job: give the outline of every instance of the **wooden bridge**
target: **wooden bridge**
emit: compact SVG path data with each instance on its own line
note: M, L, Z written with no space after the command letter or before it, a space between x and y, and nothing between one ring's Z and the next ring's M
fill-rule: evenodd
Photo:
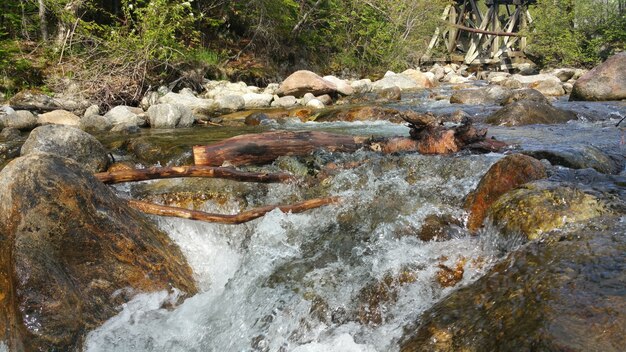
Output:
M452 4L446 7L441 18L446 24L437 28L430 42L427 52L420 60L422 64L438 62L449 62L464 63L468 65L501 65L505 68L513 68L518 63L527 61L523 51L526 46L526 39L522 32L533 21L527 7L537 0L486 0L482 2L475 0L457 0Z

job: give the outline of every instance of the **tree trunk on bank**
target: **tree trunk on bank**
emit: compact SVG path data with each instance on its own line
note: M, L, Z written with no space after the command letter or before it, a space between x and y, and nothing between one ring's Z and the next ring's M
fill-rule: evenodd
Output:
M40 23L41 38L44 42L48 40L48 34L46 13L46 9L45 5L44 0L38 0L38 8L39 12L38 12Z

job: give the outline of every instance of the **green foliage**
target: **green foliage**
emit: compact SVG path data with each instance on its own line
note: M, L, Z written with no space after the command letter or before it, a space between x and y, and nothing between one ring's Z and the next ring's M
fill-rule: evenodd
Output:
M618 1L579 0L538 0L534 9L535 19L529 33L529 52L537 57L542 66L570 65L575 66L592 66L616 52L624 49L626 41L626 14L618 6Z

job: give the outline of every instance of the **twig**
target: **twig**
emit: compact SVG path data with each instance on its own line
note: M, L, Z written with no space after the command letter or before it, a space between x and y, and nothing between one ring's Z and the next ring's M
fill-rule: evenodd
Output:
M338 197L326 197L313 199L289 205L274 205L256 208L233 215L216 214L199 211L191 210L185 208L165 206L147 202L135 200L128 200L129 206L147 214L183 218L193 220L197 220L214 223L231 224L241 224L258 218L277 208L284 212L299 213L308 210L331 204L339 203L342 199Z

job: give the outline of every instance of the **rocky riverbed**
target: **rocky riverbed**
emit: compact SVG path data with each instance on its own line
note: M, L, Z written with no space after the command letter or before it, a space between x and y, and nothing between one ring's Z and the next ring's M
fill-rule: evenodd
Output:
M626 121L619 124L626 114L626 52L589 71L562 69L539 73L472 72L466 67L451 65L387 74L380 80L344 80L300 70L280 83L261 88L239 83L206 81L203 92L158 90L147 93L139 107L119 106L105 109L77 96L50 96L31 91L17 93L0 112L0 188L0 351L63 350L112 351L126 350L157 351L251 350L255 351L524 350L620 351L626 330L625 266L626 200ZM239 166L240 171L290 172L297 181L286 184L257 184L215 179L169 179L105 186L92 175L101 171L193 164L192 148L242 134L281 130L323 131L369 138L409 137L406 115L425 116L443 126L462 126L469 121L481 128L488 128L487 140L507 144L496 152L469 150L439 155L399 152L383 154L373 148L344 153L319 150L305 156L280 155L272 164ZM344 201L300 214L286 214L276 209L262 218L240 225L223 225L144 215L129 207L128 198L216 213L235 213L269 204L285 204L330 195Z

